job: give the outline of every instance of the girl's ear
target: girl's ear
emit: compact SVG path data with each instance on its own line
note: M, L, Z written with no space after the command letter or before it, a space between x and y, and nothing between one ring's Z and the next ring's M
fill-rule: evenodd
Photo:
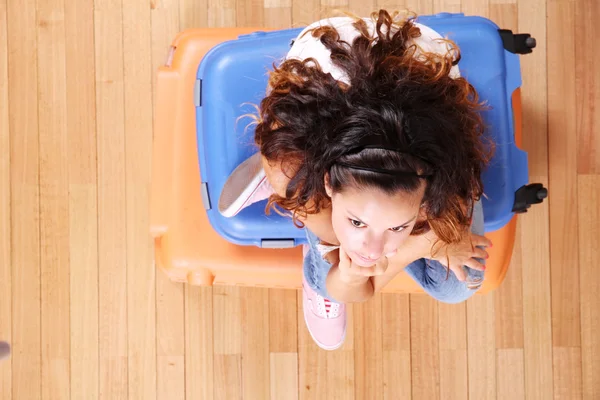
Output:
M331 198L333 193L331 187L329 183L330 182L329 177L329 173L325 173L324 180L324 184L327 195Z

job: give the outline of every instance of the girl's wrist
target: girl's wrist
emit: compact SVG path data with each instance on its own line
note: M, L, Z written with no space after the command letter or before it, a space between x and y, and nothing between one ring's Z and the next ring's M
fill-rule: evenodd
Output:
M345 284L346 284L350 286L360 286L365 284L369 281L369 277L354 275L347 274L338 269L339 272L338 272L340 280Z
M343 276L344 275L337 265L334 265L331 269L327 277L326 286L328 291L334 299L343 303L356 302L360 302L368 300L373 294L373 286L369 277Z

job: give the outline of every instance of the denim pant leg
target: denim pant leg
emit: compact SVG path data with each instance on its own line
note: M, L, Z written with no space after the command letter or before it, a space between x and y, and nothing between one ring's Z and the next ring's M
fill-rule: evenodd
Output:
M326 284L327 277L332 265L323 258L318 250L316 245L320 242L316 235L305 227L308 244L307 245L307 250L303 262L303 271L304 277L311 288L320 295L334 302L338 302L331 297L327 291Z
M480 287L483 282L484 276L484 271L479 271L463 266L467 276L467 281L463 283L457 279L453 272L448 273L447 268L438 262L427 259L421 259L412 263L405 268L406 272L431 296L439 301L446 303L459 303L464 301L471 297ZM479 235L484 235L484 225L483 210L481 200L474 204L472 227L471 228L472 233ZM483 265L485 260L478 259Z

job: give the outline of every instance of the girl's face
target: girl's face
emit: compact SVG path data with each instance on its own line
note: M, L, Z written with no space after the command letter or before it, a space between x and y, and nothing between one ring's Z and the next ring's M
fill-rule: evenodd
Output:
M330 187L326 185L327 192L332 201L332 222L334 231L342 247L355 264L364 267L369 267L373 265L383 256L392 257L400 245L410 234L420 214L421 206L426 184L422 184L418 190L412 193L404 193L400 192L394 195L389 195L377 189L366 188L362 189L349 188L340 193L333 194Z

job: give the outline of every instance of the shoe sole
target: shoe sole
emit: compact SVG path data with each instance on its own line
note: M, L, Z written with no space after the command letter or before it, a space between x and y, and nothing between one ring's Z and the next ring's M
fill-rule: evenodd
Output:
M266 178L265 172L260 161L260 156L258 153L253 156L238 166L232 173L227 180L220 195L218 207L220 213L227 218L237 215L243 209L245 204L255 193L262 184ZM241 192L233 191L242 187L244 188Z

